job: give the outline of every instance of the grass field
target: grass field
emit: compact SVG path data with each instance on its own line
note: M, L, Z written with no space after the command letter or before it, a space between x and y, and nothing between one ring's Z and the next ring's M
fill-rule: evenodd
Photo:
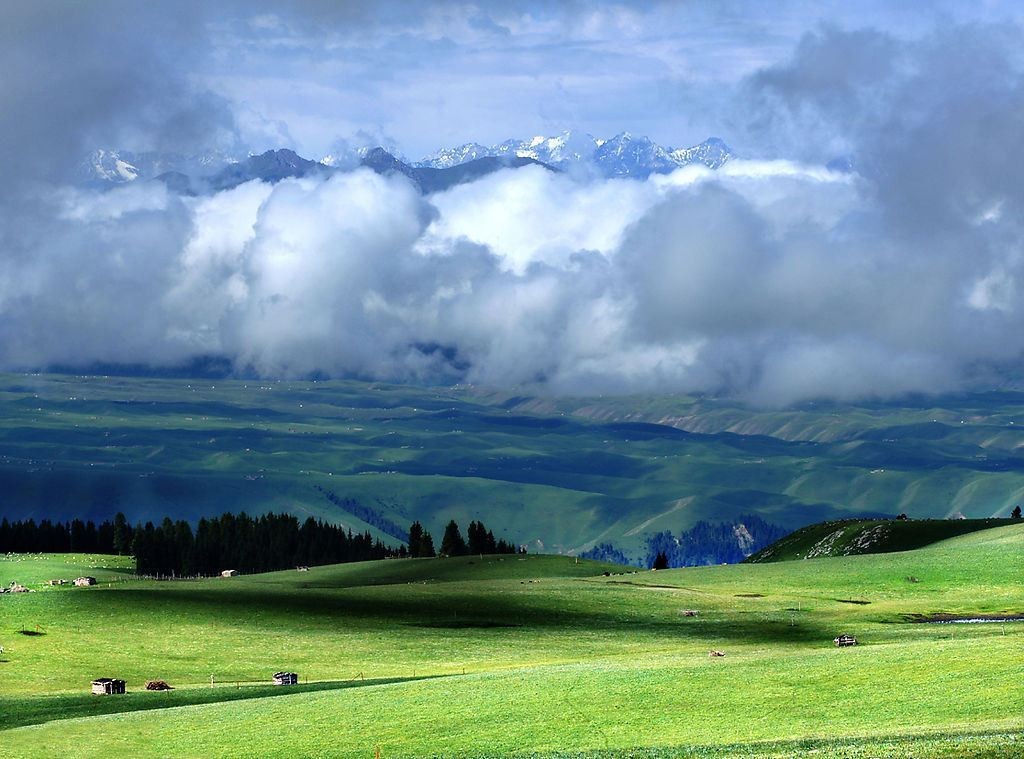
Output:
M959 511L969 517L1005 516L1024 496L1024 393L1003 393L848 406L812 404L793 410L751 410L726 401L686 396L550 398L488 393L471 388L420 388L350 381L306 382L15 375L0 375L0 504L5 517L106 518L123 509L132 521L169 516L194 520L228 511L286 510L301 516L312 514L394 541L371 524L329 501L324 491L352 498L403 528L416 518L437 534L448 520L482 519L499 537L544 553L570 552L608 541L635 557L642 555L645 535L665 529L677 533L701 519L728 520L753 512L784 527L878 513L941 518Z
M1020 705L1024 678L1024 623L926 624L911 620L929 615L1003 615L1024 613L1020 576L1024 561L1024 525L1012 525L956 537L916 551L800 561L647 572L550 556L385 561L204 581L123 581L119 560L90 562L110 567L107 583L91 588L49 588L0 599L0 740L5 756L214 755L372 756L378 746L382 756L789 756L814 749L817 756L1011 756L1024 754ZM0 559L0 582L40 582L86 558ZM88 696L88 681L100 675L126 678L130 692L123 697ZM278 669L296 670L305 684L291 690L262 685ZM178 688L168 694L142 691L147 678L163 678ZM842 631L855 634L862 645L836 650L831 639ZM25 637L21 628L45 633Z

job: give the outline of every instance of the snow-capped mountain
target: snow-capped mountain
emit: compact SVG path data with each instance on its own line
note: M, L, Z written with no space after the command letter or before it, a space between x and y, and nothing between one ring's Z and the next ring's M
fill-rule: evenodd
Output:
M645 178L653 173L667 173L686 165L699 163L716 170L733 156L724 141L713 137L697 145L680 149L665 148L645 137L639 137L624 132L608 140L596 139L590 135L570 130L553 137L538 136L525 140L510 139L488 148L475 142L439 150L413 165L420 168L448 168L488 156L529 158L562 169L574 164L590 164L605 176Z
M494 149L475 143L468 143L457 147L441 149L413 165L419 168L429 168L444 169L463 164L472 160L495 155Z
M595 150L592 160L606 177L630 177L645 178L653 173L668 173L684 165L674 161L669 150L658 145L646 137L635 137L628 132L624 132L604 142Z
M95 151L79 165L79 179L88 185L111 186L141 180L157 179L179 194L223 190L255 179L274 183L286 178L354 170L362 165L383 174L402 173L427 194L500 170L538 164L554 170L566 170L576 166L586 167L587 172L604 176L643 179L651 175L667 173L691 164L700 164L717 170L733 156L725 142L715 137L690 147L675 149L663 147L650 139L625 132L605 141L577 131L566 131L553 137L538 136L525 140L510 139L489 148L475 142L440 150L417 163L409 163L398 153L379 147L346 147L317 161L303 158L290 149L272 150L239 158L214 150L188 156L156 152L133 152L104 149Z
M139 177L139 170L134 164L134 157L127 153L123 157L119 151L112 150L98 149L81 163L78 173L82 179L115 183L122 183L132 181Z
M687 148L682 148L671 151L669 155L674 162L680 165L685 165L693 163L701 163L711 169L718 169L728 161L732 156L730 148L720 138L712 137L697 145Z
M153 179L168 173L178 173L196 177L209 176L232 164L238 163L238 159L221 151L208 151L187 156L180 154L151 151L135 152L108 149L97 149L81 162L77 172L80 179L86 183L121 184L139 179Z
M376 151L382 151L404 163L412 165L402 154L393 147L380 146L379 145L342 146L334 151L322 157L319 162L325 166L332 168L344 170L350 170L362 165L367 157Z

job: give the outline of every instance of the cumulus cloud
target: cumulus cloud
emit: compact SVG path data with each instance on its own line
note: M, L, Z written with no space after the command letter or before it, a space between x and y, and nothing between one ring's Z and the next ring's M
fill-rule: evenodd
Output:
M1023 190L1012 158L1024 151L1024 116L1018 30L963 25L907 41L879 32L824 28L806 35L786 61L750 76L741 91L748 130L778 148L773 160L735 160L716 172L696 166L641 181L572 176L533 167L504 171L423 198L403 176L383 177L361 168L271 184L253 182L209 196L179 197L156 182L103 191L70 187L57 169L97 133L146 135L151 122L187 125L188 139L221 139L235 130L233 113L174 69L158 66L130 85L125 108L115 96L117 78L98 56L90 93L96 106L68 105L67 124L43 124L45 108L27 112L44 136L18 126L18 138L38 147L52 137L63 147L51 171L36 170L21 156L4 156L2 168L15 172L0 203L0 367L14 370L108 362L172 367L202 356L225 356L238 371L271 376L333 375L420 382L467 382L569 393L661 391L723 392L758 404L786 404L819 397L845 399L940 391L1000 381L1000 372L1020 365ZM47 79L69 90L81 82L58 67ZM23 85L0 92L5 106L28 98ZM146 48L132 46L122 64L148 61ZM853 172L825 168L839 152L853 164ZM259 20L260 33L276 33L280 18ZM174 94L170 100L144 96L147 86Z

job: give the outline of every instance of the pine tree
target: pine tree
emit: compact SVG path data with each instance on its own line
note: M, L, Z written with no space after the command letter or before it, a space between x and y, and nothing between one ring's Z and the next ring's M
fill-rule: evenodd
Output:
M667 569L669 566L669 561L665 552L662 551L657 553L652 568L658 570Z
M420 557L436 557L436 552L431 534L428 532L424 532L421 543L420 553Z
M467 530L468 546L469 554L483 554L488 552L487 540L486 538L487 534L486 529L481 522L473 521L472 520Z
M1017 505L1011 513L1011 518L1016 519L1022 519L1022 509L1020 505Z
M466 555L468 551L466 543L456 522L452 519L447 526L442 540L441 549L441 554L449 556L459 556Z
M409 529L409 538L408 542L409 550L409 555L414 558L421 556L424 532L420 521L414 521Z

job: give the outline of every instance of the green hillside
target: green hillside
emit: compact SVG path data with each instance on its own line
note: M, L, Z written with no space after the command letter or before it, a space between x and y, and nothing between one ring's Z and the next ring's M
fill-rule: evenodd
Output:
M953 625L916 622L931 616L1002 616L1023 614L1019 572L1024 562L1024 525L1014 524L945 540L915 551L792 562L738 565L649 572L549 556L395 560L203 581L120 581L89 588L49 588L0 598L0 741L6 756L248 756L273 746L273 753L306 756L424 756L791 756L815 750L815 756L1012 756L1024 749L1024 722L1018 707L1024 623ZM50 557L51 567L14 556L0 559L0 583L48 576L54 566L74 570L76 557ZM102 674L128 680L126 696L94 697L87 693L89 680ZM303 684L292 689L265 685L280 668L297 671ZM177 690L159 694L141 690L146 678L166 678ZM831 639L842 631L857 635L860 646L837 650Z
M755 563L894 552L917 549L939 541L981 530L1013 524L1007 519L944 520L890 520L844 520L809 525L796 531L749 557L746 562Z
M406 526L415 518L437 533L452 517L463 525L481 518L498 537L546 552L580 551L607 542L635 557L643 555L645 536L665 529L676 534L701 520L728 521L753 513L791 530L812 522L905 512L914 518L942 518L958 512L975 519L1006 515L1024 496L1024 394L1006 393L851 406L812 404L788 411L752 410L727 401L683 396L552 398L486 392L473 388L421 388L349 381L192 380L56 375L0 375L0 516L104 519L123 509L132 521L170 516L193 520L227 511L257 513L275 510L322 517L389 540L387 523ZM354 499L361 508L345 509L344 499Z

